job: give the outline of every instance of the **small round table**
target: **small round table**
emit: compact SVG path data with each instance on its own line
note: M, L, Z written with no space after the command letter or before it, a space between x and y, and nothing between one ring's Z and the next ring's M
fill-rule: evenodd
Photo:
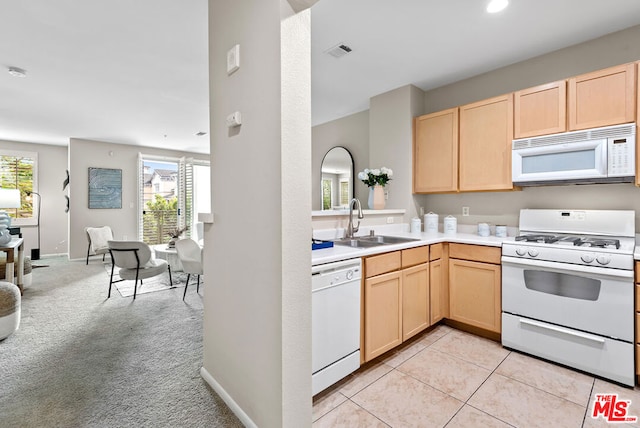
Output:
M183 271L183 267L178 257L177 252L175 248L169 248L166 244L152 245L151 247L154 251L156 258L166 260L171 268L171 271Z

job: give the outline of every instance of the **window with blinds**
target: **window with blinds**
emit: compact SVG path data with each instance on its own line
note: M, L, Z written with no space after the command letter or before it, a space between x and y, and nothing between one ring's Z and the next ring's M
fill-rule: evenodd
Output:
M27 198L27 193L37 192L37 152L24 152L0 150L0 187L6 189L16 189L20 190L21 200L21 208L5 209L13 219L12 222L15 225L24 225L35 224L34 213L36 210L35 204L37 199Z

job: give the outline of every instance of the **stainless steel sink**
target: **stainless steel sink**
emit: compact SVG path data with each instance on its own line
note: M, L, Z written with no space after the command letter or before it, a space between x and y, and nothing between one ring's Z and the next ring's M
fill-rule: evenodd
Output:
M357 237L353 239L348 238L336 240L332 241L337 245L348 246L356 248L364 248L373 247L381 245L384 245L384 243L380 243L375 241L363 240L362 237Z
M375 235L373 236L369 236L359 237L360 240L365 240L371 242L375 242L381 245L388 244L406 243L407 242L417 241L420 239L400 237L380 235Z
M380 235L375 235L373 236L367 236L355 237L352 239L346 238L338 240L333 240L334 244L339 245L348 246L356 248L365 248L386 245L418 241L419 239Z

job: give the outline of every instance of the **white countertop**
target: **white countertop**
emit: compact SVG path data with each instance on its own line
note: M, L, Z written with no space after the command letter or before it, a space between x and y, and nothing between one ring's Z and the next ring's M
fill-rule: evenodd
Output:
M312 250L312 265L316 265L377 254L443 242L448 242L480 245L501 247L504 241L513 241L514 237L499 238L494 236L483 237L476 234L468 233L458 233L454 235L446 235L442 233L425 233L396 232L392 233L379 233L387 235L419 239L414 241L396 244L382 245L366 248L355 248L339 245L335 245L331 248L316 250Z

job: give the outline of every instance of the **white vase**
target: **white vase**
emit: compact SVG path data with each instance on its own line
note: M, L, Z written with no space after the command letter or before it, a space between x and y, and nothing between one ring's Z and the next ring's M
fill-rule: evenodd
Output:
M368 205L370 209L385 209L385 202L384 187L380 185L376 185L369 188L369 192Z

